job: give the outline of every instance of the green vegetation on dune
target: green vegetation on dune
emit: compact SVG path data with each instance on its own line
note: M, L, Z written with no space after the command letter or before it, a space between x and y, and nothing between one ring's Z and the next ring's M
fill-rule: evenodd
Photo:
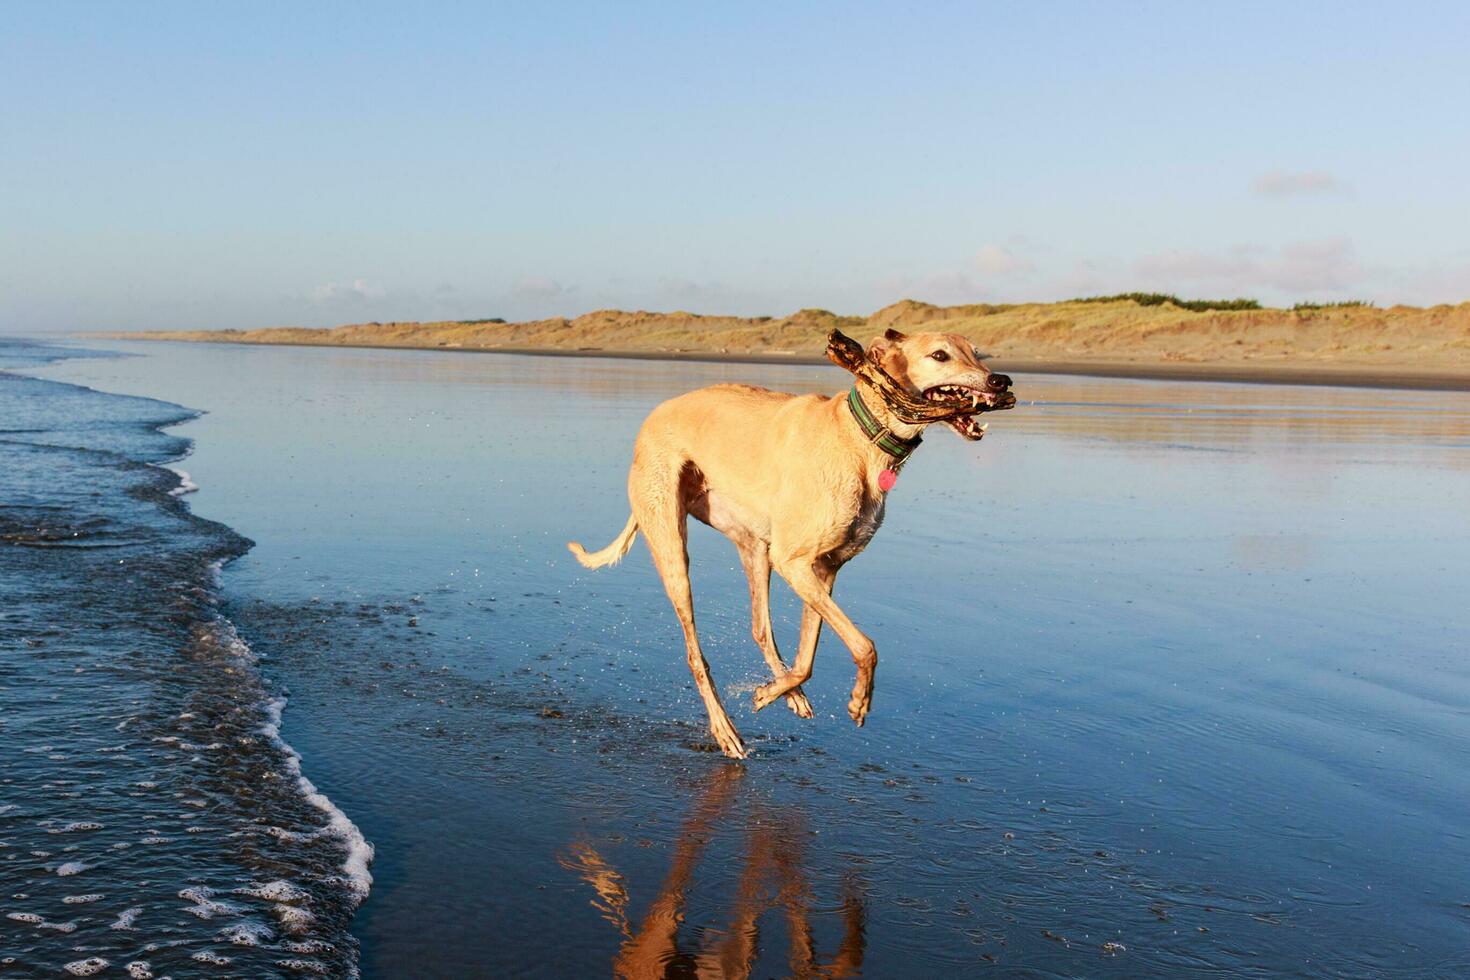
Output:
M1311 311L1329 309L1369 308L1376 306L1372 301L1351 300L1347 301L1327 302L1298 302L1291 307L1292 312Z
M1185 300L1171 294L1134 292L1103 296L1081 297L1071 301L1086 303L1106 303L1131 301L1143 306L1159 306L1167 304L1192 312L1258 310L1262 308L1260 302L1251 298L1238 298L1226 300Z

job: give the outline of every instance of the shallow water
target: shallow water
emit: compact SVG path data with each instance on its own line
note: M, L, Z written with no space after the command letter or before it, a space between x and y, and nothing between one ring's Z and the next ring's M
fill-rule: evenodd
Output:
M344 842L299 787L289 750L272 736L269 690L217 604L217 568L250 545L226 527L193 517L178 500L179 478L157 465L186 453L187 442L158 430L195 416L177 406L0 372L0 681L0 977L99 973L188 976L206 968L241 975L348 973L356 956L346 925L361 886L343 877ZM68 352L0 343L0 368L29 369Z
M261 658L264 681L290 693L282 734L303 756L305 773L376 845L373 891L352 922L367 977L491 975L938 975L989 967L1044 976L1241 975L1458 976L1470 971L1470 846L1464 831L1470 740L1470 629L1463 598L1470 567L1470 398L1464 394L1018 377L1019 409L998 417L978 447L937 432L905 470L878 538L839 578L836 597L879 645L878 692L867 726L857 731L844 714L853 665L829 633L808 686L817 719L748 707L766 668L748 633L748 599L733 548L701 525L690 534L697 615L716 681L753 754L743 766L710 754L675 622L641 544L620 568L586 573L563 550L566 539L601 546L626 519L624 481L633 432L652 404L698 385L736 379L794 391L837 391L835 369L345 350L112 344L142 357L62 362L38 373L209 411L187 427L192 510L256 541L224 571L222 612ZM775 628L789 653L800 611L778 585ZM69 701L71 677L46 680ZM76 611L47 613L59 629Z

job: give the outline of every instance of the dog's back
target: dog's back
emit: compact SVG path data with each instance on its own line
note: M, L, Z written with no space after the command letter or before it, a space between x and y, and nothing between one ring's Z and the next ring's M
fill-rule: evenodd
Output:
M662 403L652 410L640 429L637 445L646 451L670 452L691 459L728 456L751 463L793 426L791 414L828 402L826 397L814 395L796 395L743 384L721 384L692 391Z

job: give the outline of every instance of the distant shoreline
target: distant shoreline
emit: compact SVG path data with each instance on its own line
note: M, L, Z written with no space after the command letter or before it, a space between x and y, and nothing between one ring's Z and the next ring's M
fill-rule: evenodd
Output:
M1382 366L1303 363L1138 362L1134 361L998 357L986 361L992 368L1013 374L1041 374L1205 382L1352 387L1383 389L1470 391L1470 371L1420 369L1399 364ZM424 351L451 354L498 354L502 355L812 366L831 364L825 356L807 353L781 353L583 348L492 347L326 342L291 340L203 339L107 333L107 339L178 343L205 343L249 346L339 348Z

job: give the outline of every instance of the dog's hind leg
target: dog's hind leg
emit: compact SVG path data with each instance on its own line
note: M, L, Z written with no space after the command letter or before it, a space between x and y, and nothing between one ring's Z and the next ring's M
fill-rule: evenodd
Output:
M749 583L751 598L752 634L775 678L782 678L789 673L775 642L770 617L769 592L771 568L767 543L757 538L735 540ZM785 693L787 705L799 718L813 718L813 712L810 703L798 685Z
M793 685L800 685L811 677L823 619L809 601L804 606L797 651L790 671L756 690L754 694L754 707L759 711L790 690ZM824 560L819 560L813 569L821 587L830 595L838 569Z
M721 703L700 646L695 624L688 569L686 507L682 485L686 478L681 461L668 468L642 465L636 459L628 484L634 513L684 633L688 664L709 716L711 734L723 752L731 758L742 759L747 755L744 745Z

